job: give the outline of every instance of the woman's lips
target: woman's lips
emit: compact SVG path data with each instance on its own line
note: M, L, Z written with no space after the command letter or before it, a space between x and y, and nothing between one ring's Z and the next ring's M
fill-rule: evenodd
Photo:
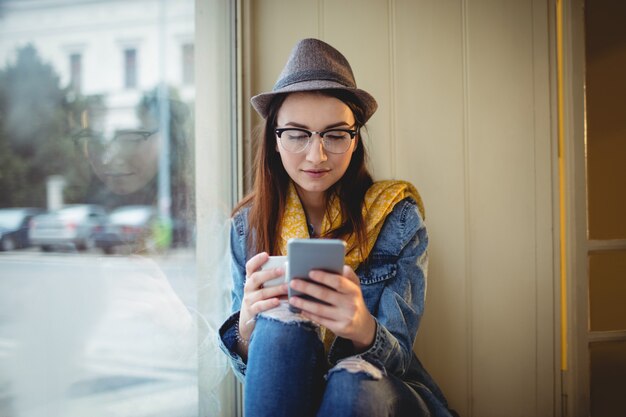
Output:
M309 169L307 170L303 170L303 172L307 175L312 178L320 178L327 174L330 170L326 169Z
M127 172L109 172L105 173L105 176L117 178L115 177L124 177L133 175L133 173L131 172L125 173Z

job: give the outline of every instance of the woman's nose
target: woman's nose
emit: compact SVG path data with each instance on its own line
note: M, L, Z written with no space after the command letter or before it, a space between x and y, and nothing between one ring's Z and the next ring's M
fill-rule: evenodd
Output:
M101 154L101 162L105 165L109 165L113 163L121 157L122 150L120 145L115 139L113 141L106 145L103 150Z
M325 151L323 145L322 140L318 133L311 138L311 142L308 150L307 151L307 160L314 163L317 163L325 161L328 159Z

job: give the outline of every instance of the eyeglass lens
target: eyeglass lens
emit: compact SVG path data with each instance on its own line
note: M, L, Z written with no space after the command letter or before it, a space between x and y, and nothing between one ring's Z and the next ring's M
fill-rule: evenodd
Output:
M136 131L122 131L117 133L112 140L108 140L102 135L95 132L87 132L81 135L81 139L86 140L89 150L94 153L101 153L103 152L112 146L116 147L119 152L133 152L142 143L146 141L154 132Z
M280 131L279 139L281 144L287 151L295 153L304 151L313 140L313 136L312 132L299 129L286 129ZM322 144L325 150L331 153L345 153L349 148L353 137L349 130L331 130L320 133Z

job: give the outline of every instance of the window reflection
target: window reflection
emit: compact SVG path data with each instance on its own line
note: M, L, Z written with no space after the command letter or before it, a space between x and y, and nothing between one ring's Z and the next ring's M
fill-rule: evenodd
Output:
M0 4L0 250L0 417L34 416L197 415L197 332L196 294L194 249L195 241L193 101L193 44L187 41L182 48L184 67L181 75L181 39L193 39L194 0L60 2L7 0ZM202 340L203 355L217 348ZM211 375L217 382L222 374Z
M79 53L73 53L69 55L70 75L70 88L79 93L81 92L82 78L82 55Z
M185 85L192 85L194 82L194 43L186 43L182 45L182 83Z
M125 81L124 86L128 89L132 89L137 87L137 50L133 48L129 48L124 50L124 79Z

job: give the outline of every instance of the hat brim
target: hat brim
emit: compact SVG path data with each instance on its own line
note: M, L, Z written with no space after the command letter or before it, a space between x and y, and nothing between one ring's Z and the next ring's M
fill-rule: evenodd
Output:
M365 91L357 88L348 88L342 84L333 81L323 80L310 80L289 85L273 91L259 94L251 98L251 103L256 111L265 119L267 119L269 107L272 100L276 95L298 92L325 90L345 90L353 94L360 102L364 111L365 124L375 112L378 106L376 101L372 95Z

